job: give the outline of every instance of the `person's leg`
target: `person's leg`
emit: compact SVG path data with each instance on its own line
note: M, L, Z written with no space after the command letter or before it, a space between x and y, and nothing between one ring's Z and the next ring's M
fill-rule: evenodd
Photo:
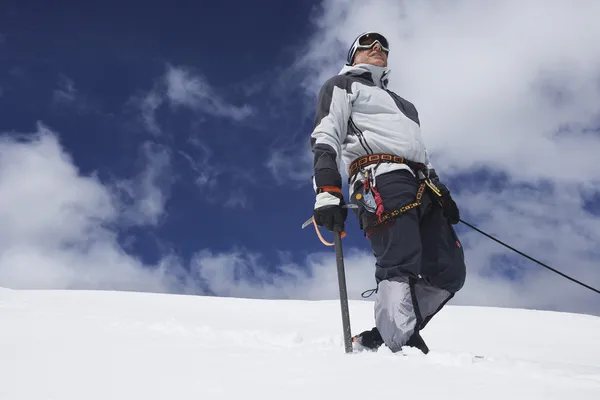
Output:
M421 224L421 240L423 248L423 252L421 272L422 278L416 286L416 291L423 319L420 326L422 330L429 321L464 285L466 277L466 267L462 245L453 227L442 214L441 208L437 203L433 203L429 212L423 216ZM429 199L433 199L433 194L429 194Z
M438 203L432 202L431 211L424 216L421 225L421 242L423 246L423 255L421 273L424 282L429 289L422 290L443 292L437 295L439 299L423 313L424 324L450 300L465 284L467 269L465 262L465 257L462 245L453 227L442 214L442 210ZM428 198L433 199L434 194L429 194ZM435 303L440 303L436 307ZM438 302L443 299L442 303Z
M411 288L411 282L417 279L420 273L422 247L420 240L420 209L414 208L397 217L390 223L370 229L367 222L375 216L363 212L359 213L366 228L366 234L376 260L375 278L378 285L375 301L374 312L376 328L385 344L394 352L399 351L412 335L418 321L417 312L413 303L414 298ZM386 211L390 211L415 201L419 183L408 171L395 171L377 177L376 183Z
M400 351L409 340L418 327L419 321L418 311L411 292L411 287L408 279L396 278L393 280L384 280L380 282L378 291L376 295L374 311L375 323L384 343L389 347L392 352Z
M443 289L436 288L431 286L422 279L415 280L411 279L409 282L409 288L412 299L412 306L411 312L399 314L405 318L410 316L410 320L400 326L412 327L412 332L403 345L417 348L426 354L430 351L424 340L421 336L420 332L434 315L455 295ZM372 349L376 349L383 344L383 339L379 331L378 327L386 324L384 322L369 330L355 336L354 341L367 348ZM409 301L397 301L391 300L391 309L396 304L411 304ZM398 291L391 290L389 293L398 293ZM396 331L393 326L392 330Z
M406 268L406 262L401 270L414 272L401 275L396 264L386 262L394 252L387 251L377 252L377 242L373 248L377 261L378 279L395 275L396 279L378 287L378 298L376 302L376 327L357 336L359 343L364 336L367 347L378 348L384 340L378 329L381 325L387 333L387 342L392 344L399 343L418 348L426 354L429 350L419 333L431 319L464 285L466 272L462 246L452 226L444 218L438 205L433 203L433 196L429 193L423 197L422 205L418 211L421 248L418 252L421 264L415 268ZM411 243L408 247L417 252L418 245L409 239L402 241L392 239L395 231L386 228L381 231L383 237L379 240L385 243ZM397 225L400 232L415 232L414 226L407 225L406 230ZM357 215L364 224L364 209ZM407 260L407 256L396 258ZM384 267L393 268L381 271ZM404 197L405 204L410 201ZM414 271L418 271L416 277Z
M440 207L436 204L430 213L424 217L421 227L421 239L423 246L424 256L422 262L422 274L431 285L437 287L456 293L463 287L466 276L466 268L463 249L459 239L452 225L448 223L441 213Z

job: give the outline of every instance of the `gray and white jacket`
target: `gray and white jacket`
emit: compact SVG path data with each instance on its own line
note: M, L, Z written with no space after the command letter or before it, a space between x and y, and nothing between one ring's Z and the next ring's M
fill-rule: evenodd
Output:
M432 166L422 137L418 112L413 104L387 88L390 69L367 64L359 64L354 66L345 66L338 74L325 82L319 92L314 127L310 137L311 148L314 154L314 169L313 184L315 188L322 186L330 186L343 187L340 171L341 160L348 167L357 158L368 154L383 153L397 155L414 162L425 164L430 170ZM376 169L375 176L398 169L407 169L412 172L409 167L403 164L382 163ZM349 184L352 193L353 183L364 178L360 172Z

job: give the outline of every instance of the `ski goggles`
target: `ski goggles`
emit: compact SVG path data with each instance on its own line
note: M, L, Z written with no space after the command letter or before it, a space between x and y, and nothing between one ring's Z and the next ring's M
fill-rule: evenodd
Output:
M355 40L348 53L347 60L348 64L352 64L353 59L355 54L358 50L370 49L378 42L384 52L389 53L389 44L386 38L382 35L378 33L374 32L367 32L362 34Z

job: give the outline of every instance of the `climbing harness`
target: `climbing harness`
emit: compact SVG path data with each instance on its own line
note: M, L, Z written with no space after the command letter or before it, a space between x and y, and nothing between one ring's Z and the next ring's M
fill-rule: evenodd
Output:
M426 169L425 164L412 162L401 157L384 154L378 154L362 157L352 163L349 169L352 178L360 171L364 175L363 188L362 192L358 191L354 197L359 202L370 212L377 216L377 220L373 221L369 224L369 228L373 228L402 214L407 212L412 209L420 206L425 187L429 187L436 196L441 197L442 195L438 188L433 184L425 171ZM375 171L381 162L389 162L407 164L419 178L420 185L416 195L415 201L390 211L385 212L382 199L376 185ZM374 168L370 169L366 167L374 164Z

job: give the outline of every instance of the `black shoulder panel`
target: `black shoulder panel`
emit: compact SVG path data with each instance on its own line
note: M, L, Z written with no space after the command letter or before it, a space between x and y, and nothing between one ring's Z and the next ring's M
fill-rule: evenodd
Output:
M314 127L318 126L323 118L328 115L330 109L334 87L337 87L344 90L349 93L351 93L351 87L352 81L350 77L342 75L337 75L325 81L318 95L316 113L314 123Z
M397 106L401 111L404 115L416 123L420 126L420 120L419 122L418 112L416 108L412 103L393 92L389 90L386 90L389 94L394 100Z

